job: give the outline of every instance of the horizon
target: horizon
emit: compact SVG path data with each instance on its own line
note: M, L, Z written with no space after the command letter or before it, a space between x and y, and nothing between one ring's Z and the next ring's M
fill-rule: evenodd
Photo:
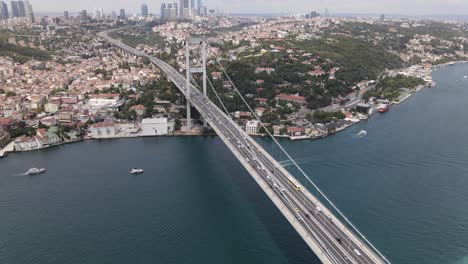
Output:
M368 0L353 0L346 2L335 0L318 1L310 0L292 0L287 2L281 1L254 0L250 1L235 0L206 0L201 2L210 9L215 9L234 14L291 14L304 13L312 11L316 11L323 14L327 8L330 14L385 14L403 16L463 16L468 14L468 1L454 0L441 1L437 0L415 0L410 2L402 0L380 0L376 1ZM178 2L178 0L165 0L151 1L141 0L137 1L129 0L100 0L96 1L88 0L83 0L79 2L65 3L67 1L47 0L30 0L36 13L60 13L66 11L74 13L83 10L92 10L95 8L103 8L106 12L117 11L120 9L124 9L130 14L140 13L141 4L147 4L149 8L149 13L156 14L160 14L160 6L162 2ZM6 4L10 5L9 0Z

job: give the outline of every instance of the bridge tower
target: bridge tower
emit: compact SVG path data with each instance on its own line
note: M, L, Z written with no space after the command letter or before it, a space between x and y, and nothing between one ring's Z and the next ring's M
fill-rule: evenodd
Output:
M207 96L207 82L206 59L206 54L207 44L205 38L191 38L189 35L186 40L186 86L187 116L187 128L189 131L192 127L191 112L191 105L189 101L190 97L190 86L191 74L196 73L200 73L203 75L202 80L203 95ZM202 59L202 67L191 67L190 52L192 46L201 46L201 52L200 56L195 56ZM204 127L206 128L208 123L204 119Z

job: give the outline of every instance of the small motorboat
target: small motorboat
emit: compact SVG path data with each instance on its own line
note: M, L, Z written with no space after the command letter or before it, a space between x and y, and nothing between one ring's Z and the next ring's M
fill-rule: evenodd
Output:
M357 137L358 136L362 137L367 135L367 131L363 130L361 130L357 133Z
M46 169L44 168L30 168L26 173L26 175L34 175L41 174L46 172Z
M132 171L131 169L130 174L141 174L145 171L142 169L136 168L132 168Z

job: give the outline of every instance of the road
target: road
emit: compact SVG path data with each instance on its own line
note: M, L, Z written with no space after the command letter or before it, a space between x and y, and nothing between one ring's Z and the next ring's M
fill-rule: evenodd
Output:
M188 91L185 78L168 64L111 38L104 32L100 36L125 51L134 55L147 58L165 72L170 80L174 83L217 133L242 164L252 175L257 182L308 244L323 263L386 263L381 257L346 227L287 171L270 155L240 128L233 120L191 84Z

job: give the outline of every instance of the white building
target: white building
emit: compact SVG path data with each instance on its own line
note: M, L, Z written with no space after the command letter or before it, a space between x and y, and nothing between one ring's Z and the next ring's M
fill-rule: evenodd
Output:
M115 124L111 122L102 122L100 123L94 124L91 128L91 133L93 138L104 138L115 137L117 133L117 130Z
M93 110L100 109L106 107L110 107L116 105L119 101L119 95L117 94L99 94L97 95L92 95L88 102L90 109L95 109Z
M22 137L15 140L15 147L16 151L27 151L42 148L43 146L43 141L41 137L37 136L32 136L34 137Z
M258 133L259 123L259 121L255 120L251 120L246 123L246 130L247 134L252 135L254 135Z
M44 109L46 113L54 113L58 112L60 105L59 103L51 102L46 104L45 103Z
M147 119L143 119L142 122L142 135L145 136L154 136L167 135L169 131L168 130L168 119L166 118L149 118Z

